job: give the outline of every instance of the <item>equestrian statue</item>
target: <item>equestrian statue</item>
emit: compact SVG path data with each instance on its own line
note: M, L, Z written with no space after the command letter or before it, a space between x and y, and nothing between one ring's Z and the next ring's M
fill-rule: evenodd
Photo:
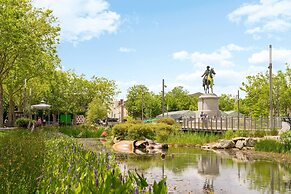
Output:
M211 93L213 93L213 78L216 73L215 72L213 68L210 69L210 66L207 66L207 68L204 73L201 77L203 77L203 86L205 94L209 93L209 88L211 89Z

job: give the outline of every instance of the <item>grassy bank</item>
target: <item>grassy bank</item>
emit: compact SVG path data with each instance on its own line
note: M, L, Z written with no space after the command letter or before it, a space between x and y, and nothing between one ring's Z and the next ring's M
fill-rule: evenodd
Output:
M0 193L131 193L144 191L146 193L166 193L167 189L165 185L165 179L159 182L155 182L151 187L144 178L135 173L129 172L125 176L119 169L113 155L109 153L96 153L88 151L78 144L75 140L51 131L38 131L31 133L25 130L18 130L9 132L4 136L0 136Z
M215 134L209 133L191 133L177 132L177 133L169 135L166 142L165 143L173 145L184 146L197 146L205 144L210 142L214 142L217 141L222 138L222 135Z

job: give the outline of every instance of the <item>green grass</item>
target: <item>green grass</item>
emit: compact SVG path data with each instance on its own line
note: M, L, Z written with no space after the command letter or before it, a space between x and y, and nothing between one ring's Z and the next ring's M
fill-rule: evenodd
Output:
M171 144L182 145L194 145L192 146L198 145L202 145L210 142L214 142L222 138L222 136L218 134L208 133L188 133L178 132L178 133L170 135L165 143Z
M104 130L106 130L102 127L91 127L82 125L79 125L75 126L62 126L58 128L58 131L71 137L80 138L99 138Z
M290 150L285 147L281 142L274 140L262 140L258 142L257 142L255 146L255 150L258 151L270 152L283 153L290 152Z

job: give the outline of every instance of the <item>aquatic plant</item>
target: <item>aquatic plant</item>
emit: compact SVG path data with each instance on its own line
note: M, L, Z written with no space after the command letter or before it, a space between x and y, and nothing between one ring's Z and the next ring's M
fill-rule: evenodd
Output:
M32 133L22 130L8 133L8 135L0 137L0 193L133 193L133 191L147 193L158 193L162 190L165 194L167 190L164 179L151 185L147 183L146 179L135 172L121 172L115 160L114 156L110 153L103 153L100 149L99 153L89 151L85 149L73 139L63 135L50 131L40 131Z

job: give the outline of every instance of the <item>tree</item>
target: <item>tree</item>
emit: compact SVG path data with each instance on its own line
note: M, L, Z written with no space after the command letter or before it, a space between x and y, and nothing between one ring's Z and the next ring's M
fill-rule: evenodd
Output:
M186 89L185 91L182 86L179 86L172 89L172 90L165 95L165 103L168 108L168 111L188 110L191 108L194 109L198 106L196 105L195 107L195 101L196 101L195 97L189 95L189 93Z
M55 66L57 61L56 46L58 39L60 28L55 24L56 18L52 16L52 12L49 10L38 9L33 7L31 0L2 0L0 3L0 49L0 125L3 125L3 102L4 94L3 85L11 76L12 71L14 71L14 75L21 75L25 74L28 76L34 73L35 69L41 72L49 66ZM10 95L16 91L10 91ZM21 69L22 73L17 73ZM19 87L24 84L16 85ZM20 81L22 78L17 77ZM21 83L19 82L15 82L14 84Z
M94 123L96 119L102 119L106 118L108 110L108 107L107 109L106 104L104 104L100 98L96 97L89 103L87 112L86 113L86 118L88 123Z
M260 73L254 76L247 76L247 83L243 83L241 89L246 92L246 96L244 100L244 103L242 107L246 114L255 117L261 117L259 116L265 117L269 116L269 106L270 108L269 101L269 76L267 72L264 74ZM288 64L286 67L286 72L278 71L277 74L273 74L273 102L272 100L274 111L273 110L274 116L279 115L285 115L289 113L291 109L291 101L290 97L291 95L290 74L290 70Z
M219 110L223 111L227 111L234 110L234 106L235 100L230 94L222 94L219 98Z
M146 86L142 85L134 85L134 86L129 88L128 90L126 99L128 99L125 102L125 106L128 112L129 116L131 116L134 118L141 118L142 116L142 104L148 106L148 102L150 94L149 95L149 90Z

